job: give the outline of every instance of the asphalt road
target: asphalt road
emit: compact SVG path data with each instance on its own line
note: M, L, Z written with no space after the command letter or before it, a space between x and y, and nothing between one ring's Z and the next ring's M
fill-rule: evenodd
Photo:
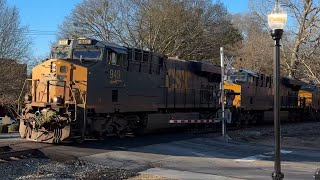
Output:
M108 164L114 166L125 167L129 169L137 169L146 174L158 175L175 179L259 179L270 179L273 171L273 147L267 146L259 146L236 142L231 141L227 142L219 138L196 137L194 138L153 144L135 147L87 156L79 158L81 159L97 163ZM282 166L286 179L311 179L315 171L320 165L320 153L317 151L293 149L282 149Z
M115 138L110 138L103 141L87 141L81 145L51 145L31 142L29 143L23 143L23 147L38 147L43 153L49 157L60 161L76 159L79 159L115 167L120 167L139 171L143 174L156 175L174 179L271 179L271 174L273 171L273 146L250 144L232 141L226 141L218 137L209 137L205 135L198 135L183 133L179 134L153 135L140 137L119 139ZM303 149L291 148L289 149L282 149L282 170L285 175L285 179L313 179L313 175L317 168L320 168L320 152L315 150L309 150Z

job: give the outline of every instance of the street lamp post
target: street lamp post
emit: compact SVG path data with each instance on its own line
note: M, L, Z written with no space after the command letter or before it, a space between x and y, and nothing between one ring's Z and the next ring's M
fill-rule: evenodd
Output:
M273 77L274 77L273 83L274 97L274 136L275 140L274 155L274 171L272 174L272 178L275 180L281 180L284 178L284 174L281 171L280 148L281 150L280 144L281 146L280 139L280 119L279 115L280 107L280 100L279 96L280 90L280 48L280 42L286 22L287 18L287 13L281 7L278 1L279 0L276 0L275 6L273 10L268 16L268 23L271 30L271 35L274 41L275 41L274 56L274 73Z

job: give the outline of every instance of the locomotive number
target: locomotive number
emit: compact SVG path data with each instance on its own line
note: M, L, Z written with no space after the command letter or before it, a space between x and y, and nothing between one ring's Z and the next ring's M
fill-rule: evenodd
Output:
M110 71L110 79L121 79L121 75L120 70L116 70L112 69Z

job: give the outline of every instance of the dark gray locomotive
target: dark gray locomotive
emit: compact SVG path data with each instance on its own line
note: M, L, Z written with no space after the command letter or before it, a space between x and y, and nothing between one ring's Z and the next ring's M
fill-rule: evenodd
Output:
M163 55L139 49L123 47L112 43L87 39L68 39L59 41L59 46L52 47L52 58L33 68L30 91L26 94L24 106L20 118L20 133L23 138L50 143L67 141L71 139L82 139L86 136L122 135L129 132L152 132L182 125L178 123L170 123L170 121L187 123L210 123L219 107L219 101L220 67L207 63L195 61L187 61L171 59Z
M103 58L99 64L89 69L88 82L88 117L94 125L92 131L104 134L121 133L133 130L137 130L145 132L150 132L175 127L180 125L169 123L172 120L191 120L212 119L214 116L219 106L219 99L220 67L211 64L194 61L175 60L162 55L139 49L117 47L116 49L112 49L107 52L107 58ZM109 55L114 53L118 54L123 54L124 59L112 61Z

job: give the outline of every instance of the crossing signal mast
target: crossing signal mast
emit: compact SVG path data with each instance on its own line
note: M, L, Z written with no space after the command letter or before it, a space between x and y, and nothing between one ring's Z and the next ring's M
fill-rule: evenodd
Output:
M226 102L227 107L231 102L231 106L236 94L237 95L239 94L237 93L232 93L230 92L226 93L224 89L224 81L229 79L228 77L233 74L234 71L232 65L234 61L234 57L228 58L225 56L224 55L224 50L222 46L220 49L221 67L221 77L220 90L221 98L220 98L222 114L221 113L222 125L222 137L228 139L230 139L229 138L226 133L226 127L225 108L225 104L224 100L226 95L227 104Z

